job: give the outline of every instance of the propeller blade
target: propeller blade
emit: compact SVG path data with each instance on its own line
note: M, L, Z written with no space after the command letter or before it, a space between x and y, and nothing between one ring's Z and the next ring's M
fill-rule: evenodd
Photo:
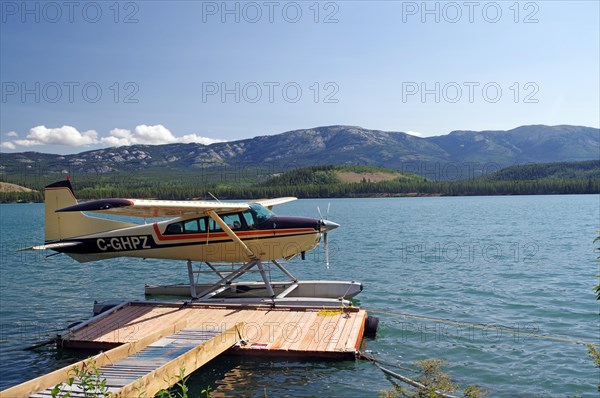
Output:
M326 266L328 270L329 268L329 260L328 241L328 234L326 231L323 235L324 241L324 251Z
M328 221L328 218L330 210L330 202L328 202L326 214L324 218L318 205L317 210L320 217L320 230L323 238L325 262L328 269L330 264L329 257L328 230L329 231L338 227L339 227L339 224L332 222Z

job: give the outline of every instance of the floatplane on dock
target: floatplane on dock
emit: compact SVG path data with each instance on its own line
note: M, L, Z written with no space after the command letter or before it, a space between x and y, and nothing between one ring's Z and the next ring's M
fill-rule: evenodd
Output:
M189 284L157 286L145 286L146 295L190 295L195 302L211 302L275 304L306 306L345 306L351 304L347 301L362 291L362 284L354 281L299 281L282 264L299 255L304 259L306 252L316 249L323 237L326 263L329 263L327 234L340 226L322 217L318 219L274 215L272 207L297 199L292 197L242 202L145 200L141 199L103 199L78 203L69 179L48 185L45 189L45 244L22 250L50 250L67 255L80 262L86 262L125 257L168 259L187 261ZM172 218L148 224L138 224L90 216L83 212L146 218ZM197 283L194 276L202 273L214 273L219 279L213 283ZM246 282L236 281L248 272L259 272L262 281ZM269 277L270 269L279 269L289 280L272 282ZM193 262L206 263L207 270L194 270Z
M316 248L323 237L327 252L327 233L340 226L325 219L276 216L271 210L273 206L297 199L284 198L243 202L140 200L136 199L103 199L80 203L75 198L71 183L68 179L48 185L45 190L45 244L22 250L53 250L83 262L130 257L182 260L187 262L190 285L146 286L146 293L174 295L191 294L192 300L137 301L96 303L92 319L71 326L55 339L59 347L106 350L92 358L72 364L0 392L0 398L50 397L58 391L73 397L104 395L96 385L87 391L83 379L77 372L97 366L97 376L112 397L129 397L142 391L150 396L170 386L178 371L183 378L225 352L241 355L341 359L354 359L365 336L375 336L378 320L347 301L362 290L361 283L337 281L298 281L282 264L282 260L289 260ZM147 224L138 224L89 216L85 212L147 218L172 218ZM213 284L197 284L193 274L210 271L220 279ZM289 281L271 282L266 267L270 263L288 277ZM238 282L239 278L249 272L259 272L263 282ZM208 271L194 271L192 261L207 263Z

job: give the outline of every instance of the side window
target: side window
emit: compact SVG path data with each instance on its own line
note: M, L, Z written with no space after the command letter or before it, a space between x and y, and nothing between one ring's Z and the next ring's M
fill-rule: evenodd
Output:
M168 225L164 233L166 235L184 234L185 233L189 234L198 233L205 233L207 230L207 219L205 216L204 218L194 219L173 223ZM220 231L220 227L216 224L216 229ZM213 224L211 223L211 229Z
M199 232L203 232L203 233L207 231L207 217L198 219L199 227Z
M164 234L167 235L182 234L183 232L183 226L181 222L176 222L178 223L169 224L166 229Z
M188 220L184 222L184 232L187 233L198 233L199 231L198 223L198 219L191 219L193 220Z
M232 214L224 215L222 218L225 223L233 230L241 229L242 225L239 212L234 214Z
M209 218L210 233L211 232L221 232L222 230L220 226L211 218Z
M251 212L250 211L246 211L242 213L242 215L246 223L246 226L249 228L253 228L254 224L254 219Z

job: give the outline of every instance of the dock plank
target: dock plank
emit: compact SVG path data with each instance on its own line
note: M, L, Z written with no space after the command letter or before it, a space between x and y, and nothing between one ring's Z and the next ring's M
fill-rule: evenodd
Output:
M280 349L288 351L293 350L297 350L299 346L298 342L302 341L306 329L305 327L305 323L310 316L307 311L300 312L300 316L297 320L290 322L290 325L294 325L293 328L288 328L288 333L286 333L286 341L281 345Z
M294 337L297 332L297 325L299 320L302 316L304 312L296 311L291 311L282 322L279 326L282 332L271 346L270 349L275 350L284 350L283 346L284 346L288 343L290 339Z
M362 336L366 314L363 310L352 309L340 314L323 314L316 308L279 307L273 308L265 306L255 307L197 304L189 304L155 305L150 302L132 302L131 304L95 323L90 324L72 334L70 339L64 342L65 346L83 347L87 344L96 343L105 343L120 344L142 338L161 326L185 319L190 328L211 328L220 327L229 328L240 322L246 323L244 333L249 336L251 344L237 349L238 354L260 354L264 351L276 353L292 352L302 356L347 357L359 347ZM296 329L301 330L301 335L295 339ZM103 333L93 333L92 329L100 329ZM113 316L118 322L113 322Z
M312 322L311 327L314 331L314 338L309 342L307 346L303 347L304 351L316 352L318 346L323 339L325 331L324 326L329 320L328 316L321 315L317 313L313 323Z
M362 338L364 333L364 329L366 321L367 315L365 311L361 310L356 316L359 317L357 326L353 328L347 343L348 349L351 344L355 351L359 349L362 342Z
M308 347L310 346L311 342L317 342L319 334L318 331L318 321L317 323L318 311L307 311L309 317L305 323L306 327L304 331L304 336L301 342L299 343L298 350L304 351L308 351Z
M288 317L289 315L289 311L271 311L270 316L267 323L265 322L267 337L265 343L268 344L267 348L272 348L275 343L282 335L284 330L283 325Z
M340 343L345 330L352 327L352 319L350 314L340 314L342 315L336 316L337 320L335 330L323 348L323 350L328 351L334 351L336 346Z
M339 324L339 314L334 316L328 316L329 319L322 323L322 337L318 343L315 349L317 351L326 351L328 344L333 341L337 342L339 338L338 333L341 332L341 328Z
M327 348L329 350L335 350L333 351L342 350L342 351L347 350L348 340L352 331L356 327L357 321L359 318L358 313L349 313L348 316L350 316L346 320L344 328L340 334L338 342L333 346L329 345Z
M70 336L71 339L76 340L104 341L113 342L119 339L119 335L110 337L110 334L116 330L123 329L130 323L149 309L142 307L130 305L119 310L115 313L103 318L97 322L86 326L73 332ZM126 335L125 331L123 330L120 335L122 336ZM131 333L131 331L126 332Z

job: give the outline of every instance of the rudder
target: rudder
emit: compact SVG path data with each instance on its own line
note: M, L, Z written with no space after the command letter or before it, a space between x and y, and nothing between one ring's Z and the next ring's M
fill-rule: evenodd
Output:
M78 204L77 200L74 195L70 180L56 182L45 187L45 241L50 242L75 237L138 225L129 223L93 217L90 217L81 212L63 212L57 213L56 210Z

